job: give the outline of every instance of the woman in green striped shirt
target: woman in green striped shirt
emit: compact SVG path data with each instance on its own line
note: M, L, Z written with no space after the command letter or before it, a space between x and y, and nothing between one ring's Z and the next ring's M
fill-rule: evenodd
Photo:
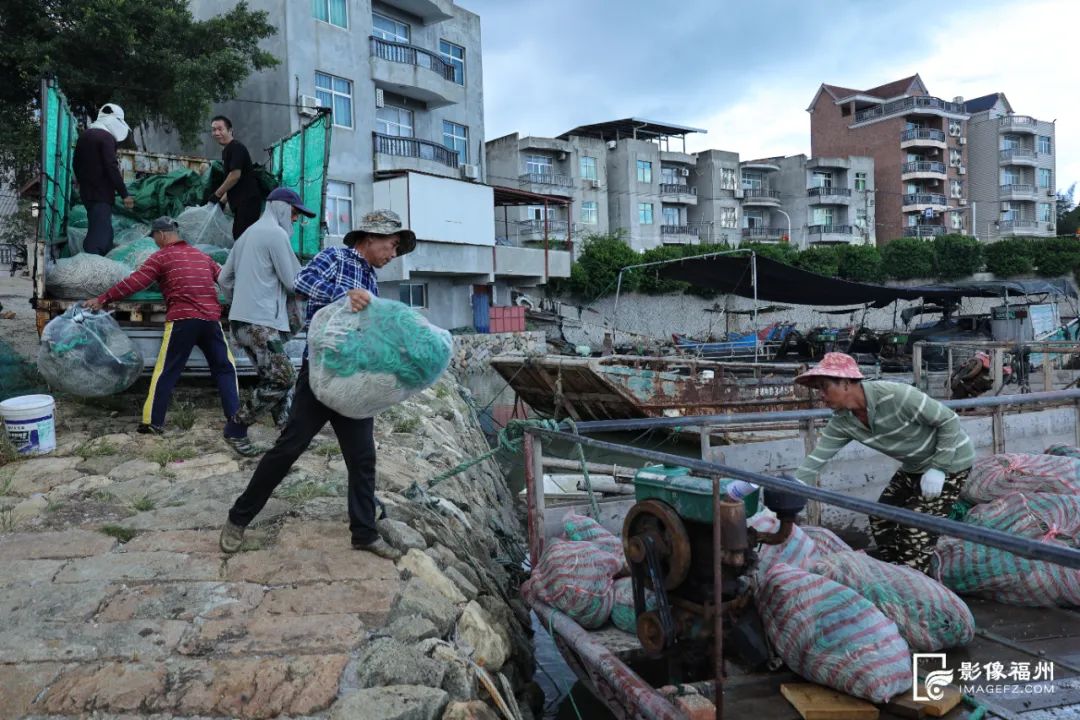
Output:
M824 403L836 412L821 433L818 443L795 473L797 479L808 484L815 483L824 465L853 439L898 461L901 465L879 498L879 502L946 518L957 498L974 460L974 447L954 412L912 386L889 382L864 380L854 359L842 353L828 353L817 366L797 377L795 382L819 390ZM928 572L937 536L922 530L871 517L870 525L877 547L873 554L884 561L909 565L924 572Z

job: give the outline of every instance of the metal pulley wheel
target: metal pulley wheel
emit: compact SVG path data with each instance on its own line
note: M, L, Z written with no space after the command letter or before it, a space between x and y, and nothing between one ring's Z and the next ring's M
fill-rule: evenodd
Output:
M637 503L630 508L624 521L622 536L627 559L633 563L644 563L647 557L643 539L648 536L652 537L665 589L670 590L680 586L688 575L691 558L690 541L683 522L673 507L659 500L649 499ZM653 590L652 585L646 574L646 586Z

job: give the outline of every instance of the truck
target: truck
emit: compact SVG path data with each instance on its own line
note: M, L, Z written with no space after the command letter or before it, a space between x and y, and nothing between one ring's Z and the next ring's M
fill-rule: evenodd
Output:
M35 311L39 337L48 322L82 300L50 296L46 275L47 265L59 258L65 243L71 203L73 153L79 130L66 98L55 78L44 78L41 83L41 155L37 230L29 255L33 284L31 304ZM332 123L330 110L321 110L317 116L294 133L282 138L267 149L269 157L266 166L279 185L297 190L305 204L320 216L324 208ZM152 372L164 332L165 304L161 301L128 301L111 303L109 309L124 331L137 345L144 359L144 373ZM209 171L212 161L206 158L132 150L119 150L118 159L126 183L151 174L161 174L183 169L203 173ZM291 239L293 250L303 264L322 248L322 221L298 225ZM188 360L184 374L199 375L208 373L207 360L196 347ZM298 367L303 352L304 337L298 334L286 345L286 352ZM241 374L253 374L254 370L247 356L236 356L237 371ZM222 316L227 319L227 307Z

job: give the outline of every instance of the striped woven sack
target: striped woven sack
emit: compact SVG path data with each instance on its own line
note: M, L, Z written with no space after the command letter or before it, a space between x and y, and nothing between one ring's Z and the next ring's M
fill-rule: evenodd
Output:
M757 558L756 576L760 580L771 567L777 563L782 563L809 570L820 557L818 550L814 542L801 526L795 525L787 539L780 545L761 544L756 548ZM760 532L776 532L780 526L780 522L772 512L766 511L755 515L748 520L748 525Z
M602 550L590 542L553 539L544 551L530 578L522 588L522 593L526 600L537 599L561 611L588 629L599 628L609 619L613 603L613 577L623 565L620 559Z
M632 579L628 577L614 580L613 599L613 607L611 613L611 621L619 629L632 634L636 633L636 624L637 618L634 603ZM646 610L653 610L656 604L654 594L646 589L645 594Z
M1076 458L1080 458L1080 448L1072 446L1056 444L1048 447L1044 450L1043 454Z
M562 519L562 525L567 539L575 541L588 541L594 543L604 550L621 559L624 559L624 551L621 539L602 526L599 522L587 516L568 511Z
M941 584L922 573L904 565L895 565L880 561L860 552L849 551L826 556L815 564L813 571L852 589L871 602L897 625L899 632L913 651L928 652L967 644L974 638L975 622L969 607L959 597Z
M933 575L957 593L978 595L1006 604L1037 607L1080 606L1080 569L1069 569L1056 564L1032 560L995 548L943 536L936 545ZM1010 533L1045 543L1080 548L1080 496L1043 493L1016 493L993 502L975 507L968 515L964 522Z
M829 529L823 527L806 525L807 526L800 526L802 530L813 542L818 553L821 557L825 557L831 554L839 552L848 552L853 549Z
M976 461L961 492L961 498L975 504L987 503L1015 492L1033 493L1038 492L1072 495L1080 494L1080 458L1055 455L1005 453L986 457Z
M769 570L754 597L764 624L767 637L779 655L792 670L810 680L873 702L882 703L910 688L912 679L910 650L893 621L855 591L828 578L779 562Z

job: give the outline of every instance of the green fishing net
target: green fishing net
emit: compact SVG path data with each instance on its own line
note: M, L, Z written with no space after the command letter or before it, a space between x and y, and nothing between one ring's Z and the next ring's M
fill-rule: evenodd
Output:
M434 383L449 366L453 345L452 336L445 330L430 324L421 313L401 303L375 297L364 311L352 312L347 297L320 309L313 318L308 333L310 360L309 383L316 397L327 406L345 416L356 418L371 417Z
M47 324L42 334L38 358L38 369L51 387L84 397L97 397L119 393L131 386L138 378L143 368L143 359L136 345L121 329L118 323L107 312L91 312L79 306L73 306Z

